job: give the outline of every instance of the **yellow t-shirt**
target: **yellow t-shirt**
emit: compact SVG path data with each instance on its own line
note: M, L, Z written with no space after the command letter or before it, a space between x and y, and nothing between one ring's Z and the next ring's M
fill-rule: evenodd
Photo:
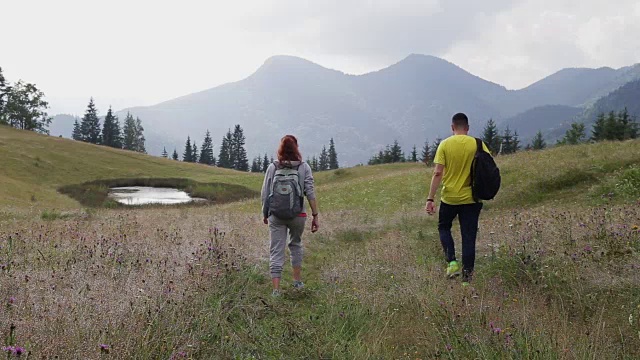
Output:
M443 185L441 196L442 202L451 205L455 205L470 204L474 203L471 186L471 166L477 147L475 138L467 135L453 135L440 143L436 152L434 163L443 165L445 169L442 183ZM491 153L484 142L483 147L486 152Z

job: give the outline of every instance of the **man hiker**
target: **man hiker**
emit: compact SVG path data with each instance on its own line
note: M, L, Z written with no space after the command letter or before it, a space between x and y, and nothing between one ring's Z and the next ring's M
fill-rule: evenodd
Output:
M434 161L435 167L425 210L430 216L436 212L435 199L436 193L441 183L443 184L440 207L438 217L438 227L440 239L448 265L446 273L449 278L457 277L462 272L463 285L468 285L472 278L475 260L475 251L479 217L483 204L474 200L471 183L471 168L478 146L476 139L468 135L469 125L467 116L461 112L453 116L451 127L454 134L441 142L437 149ZM459 221L462 241L462 267L456 258L454 243L451 231L452 224L457 215ZM483 150L489 154L489 149L482 143Z

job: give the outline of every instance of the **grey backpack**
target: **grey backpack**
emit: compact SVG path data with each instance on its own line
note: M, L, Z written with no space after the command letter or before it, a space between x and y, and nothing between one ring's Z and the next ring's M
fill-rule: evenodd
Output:
M296 217L302 212L303 202L303 191L300 182L298 170L299 166L294 168L282 165L275 161L276 170L273 178L269 195L267 201L269 212L276 217L282 219L292 219Z

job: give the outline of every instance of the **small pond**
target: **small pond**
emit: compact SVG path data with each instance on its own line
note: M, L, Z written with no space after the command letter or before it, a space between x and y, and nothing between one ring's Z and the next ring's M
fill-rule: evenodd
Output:
M109 198L113 199L118 202L125 205L168 204L166 205L187 203L197 201L205 201L205 199L195 198L190 197L186 192L177 189L169 188L145 187L134 186L132 187L119 187L111 188L109 194Z

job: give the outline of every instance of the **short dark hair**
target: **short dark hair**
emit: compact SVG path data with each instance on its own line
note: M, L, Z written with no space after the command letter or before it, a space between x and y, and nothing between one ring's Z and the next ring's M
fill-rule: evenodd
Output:
M452 118L452 124L457 128L468 127L469 125L469 121L467 116L463 113L456 113Z

